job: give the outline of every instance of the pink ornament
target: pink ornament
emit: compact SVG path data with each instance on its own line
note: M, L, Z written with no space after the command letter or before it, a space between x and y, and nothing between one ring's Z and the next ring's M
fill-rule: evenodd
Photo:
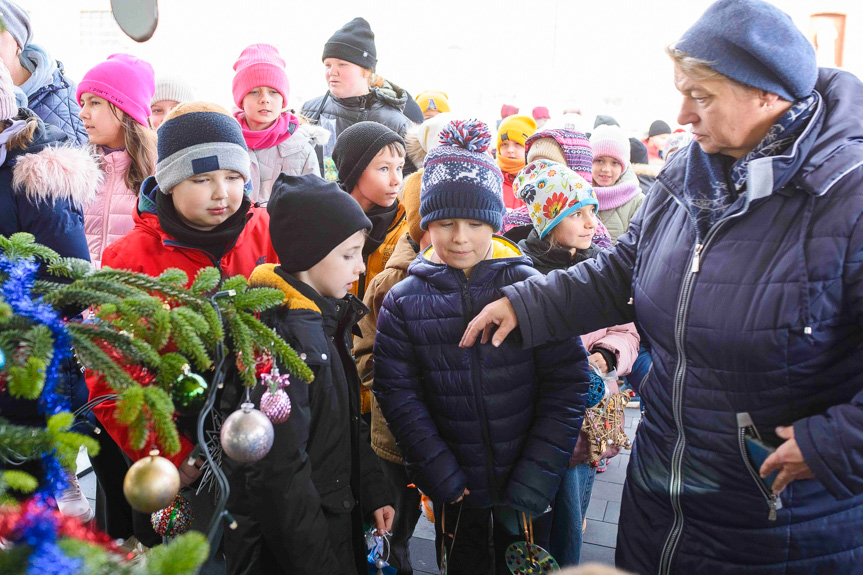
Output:
M274 392L270 391L265 392L260 401L260 411L269 418L272 423L277 424L282 423L289 418L291 411L291 404L290 399L287 394L283 389L278 389Z

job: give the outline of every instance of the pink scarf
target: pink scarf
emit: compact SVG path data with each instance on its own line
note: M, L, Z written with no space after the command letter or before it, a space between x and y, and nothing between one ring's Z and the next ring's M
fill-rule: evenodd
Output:
M638 195L641 190L638 179L630 167L620 178L615 184L607 187L593 186L599 203L599 211L603 211L617 208L624 205Z
M289 112L282 113L274 124L263 130L254 131L249 128L243 110L238 110L234 115L241 126L245 141L250 149L255 150L265 149L278 145L291 137L296 130L299 124L299 119Z

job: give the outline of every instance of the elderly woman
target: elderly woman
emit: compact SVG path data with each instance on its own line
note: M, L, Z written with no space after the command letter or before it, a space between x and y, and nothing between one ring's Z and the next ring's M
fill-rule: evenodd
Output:
M683 97L678 123L692 125L693 143L675 153L617 247L593 260L503 289L505 298L487 306L468 327L462 345L473 345L480 333L497 344L518 325L527 347L616 324L637 320L652 349L653 369L641 391L648 407L637 434L624 491L617 551L618 566L640 573L712 573L783 574L859 572L863 563L863 199L863 86L852 74L816 67L814 51L786 14L759 0L721 0L715 3L669 52L674 62L675 83ZM747 446L756 429L775 452L764 461ZM761 478L779 470L772 483Z

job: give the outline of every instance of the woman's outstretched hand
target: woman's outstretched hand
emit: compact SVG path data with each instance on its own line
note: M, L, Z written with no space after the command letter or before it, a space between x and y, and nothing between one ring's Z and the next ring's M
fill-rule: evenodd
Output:
M515 312L509 300L505 297L487 305L469 324L460 343L460 347L464 348L473 346L481 332L482 334L481 343L487 343L493 332L492 345L498 347L512 330L518 326L518 320Z

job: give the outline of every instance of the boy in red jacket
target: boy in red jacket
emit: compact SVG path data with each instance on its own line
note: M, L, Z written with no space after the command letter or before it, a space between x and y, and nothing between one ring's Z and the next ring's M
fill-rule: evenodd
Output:
M248 194L250 190L250 160L240 126L230 114L218 105L202 102L183 103L173 109L159 129L157 172L143 183L136 212L134 229L105 250L102 262L104 268L125 269L157 277L168 268L179 268L187 273L190 284L200 269L210 266L219 267L224 278L240 274L248 277L258 264L279 263L269 238L269 216L264 208L253 207ZM129 445L127 428L114 419L115 402L104 402L93 410L103 427L132 460L146 456L148 450L134 450ZM168 458L178 466L184 486L196 480L201 472L184 461L192 450L195 442L181 435L181 451ZM88 370L87 379L91 399L111 392L104 379Z

